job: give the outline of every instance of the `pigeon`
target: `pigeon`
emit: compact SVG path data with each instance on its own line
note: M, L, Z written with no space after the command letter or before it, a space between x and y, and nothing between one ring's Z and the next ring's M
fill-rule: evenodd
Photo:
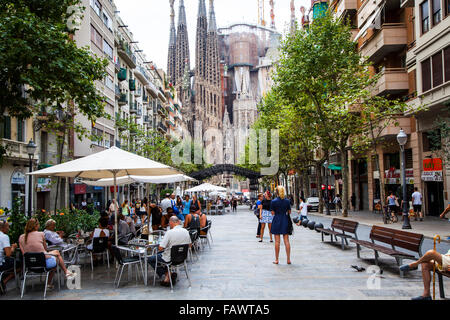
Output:
M355 269L359 272L361 272L365 271L365 268L354 265L350 266Z

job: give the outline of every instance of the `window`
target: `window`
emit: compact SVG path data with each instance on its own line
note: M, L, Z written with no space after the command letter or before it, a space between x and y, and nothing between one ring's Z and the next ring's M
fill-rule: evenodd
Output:
M47 163L47 155L48 137L48 133L44 131L41 131L40 151L40 163Z
M113 60L113 48L109 45L107 41L103 39L103 52L107 55L110 60Z
M25 142L25 121L20 119L17 119L17 141L24 142Z
M91 6L94 10L98 16L101 16L102 7L100 2L97 0L90 0L90 4Z
M108 29L112 31L112 20L108 14L104 11L103 12L103 21L105 25Z
M433 26L437 25L441 20L441 0L432 0L433 21Z
M420 5L421 19L421 24L422 34L428 32L429 30L429 15L428 0L427 0Z
M432 56L432 63L433 87L437 87L443 83L443 77L442 58L442 51L441 51L436 54Z
M445 16L448 17L446 16L450 15L450 0L444 0L445 10Z
M422 69L422 92L425 92L431 89L431 70L430 59L427 59L421 63Z
M110 148L114 146L114 136L110 134L106 134L105 142L105 146L106 148Z
M97 128L93 127L92 128L92 144L100 146L103 146L103 131Z
M11 139L11 118L8 116L4 116L2 121L0 121L0 138L9 139Z
M102 49L102 44L103 44L101 35L100 34L96 29L95 27L91 25L91 40L95 45L101 49Z
M107 75L105 79L105 83L106 87L107 87L112 90L114 90L114 80L111 76Z
M445 78L445 82L450 81L450 46L443 50L444 54L444 68Z

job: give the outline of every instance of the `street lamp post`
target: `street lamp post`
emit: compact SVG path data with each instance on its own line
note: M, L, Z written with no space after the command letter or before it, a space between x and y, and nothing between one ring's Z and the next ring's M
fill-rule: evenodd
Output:
M325 169L326 183L326 215L331 215L329 207L329 199L328 182L328 169L329 165L328 161L325 161L324 165Z
M397 136L397 140L400 146L400 147L402 154L401 168L402 172L402 181L403 187L402 185L403 193L403 224L402 229L412 229L409 218L407 195L406 174L405 151L405 147L408 138L405 132L404 132L402 128Z
M30 140L27 146L26 145L27 152L29 156L29 171L31 174L32 170L32 164L35 152L37 147L35 143L34 144L33 139L30 139ZM32 175L29 175L28 202L28 216L31 217L32 215Z

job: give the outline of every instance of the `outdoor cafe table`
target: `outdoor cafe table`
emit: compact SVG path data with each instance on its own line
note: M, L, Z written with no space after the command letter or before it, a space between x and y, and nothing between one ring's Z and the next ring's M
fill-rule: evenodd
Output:
M144 274L144 283L147 287L148 283L148 256L149 258L148 252L150 251L152 256L155 249L158 249L159 245L159 241L155 243L149 243L144 245L142 244L132 244L125 246L118 246L119 249L128 252L136 254L138 254L140 258L144 260L145 271ZM155 269L154 277L154 281L153 285L157 284L156 283L156 271ZM158 261L158 256L156 253L156 266Z

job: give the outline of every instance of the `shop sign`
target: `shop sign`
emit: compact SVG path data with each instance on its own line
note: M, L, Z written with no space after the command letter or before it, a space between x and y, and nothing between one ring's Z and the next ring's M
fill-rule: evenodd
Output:
M443 170L442 165L442 159L438 158L434 158L430 159L424 159L423 162L423 171L426 172L441 171Z
M114 193L114 186L110 186L110 192L113 193ZM116 191L118 194L119 190L119 188L117 185L116 187Z
M38 178L36 189L36 192L47 192L51 191L51 178Z
M84 184L75 184L74 187L74 191L75 195L84 194L86 194L87 190L87 186Z
M401 170L393 168L390 169L385 171L385 174L386 184L402 184L401 179ZM414 173L413 169L406 169L406 179L407 184L414 184Z
M438 158L434 158L430 159L424 159L423 162L423 166L422 179L423 181L434 182L442 182L443 180L442 165L442 159Z
M11 178L11 184L25 185L26 183L25 173L24 175L21 171L17 171L15 172L14 172Z
M426 171L422 172L422 180L426 182L442 182L443 180L443 178L442 171Z

